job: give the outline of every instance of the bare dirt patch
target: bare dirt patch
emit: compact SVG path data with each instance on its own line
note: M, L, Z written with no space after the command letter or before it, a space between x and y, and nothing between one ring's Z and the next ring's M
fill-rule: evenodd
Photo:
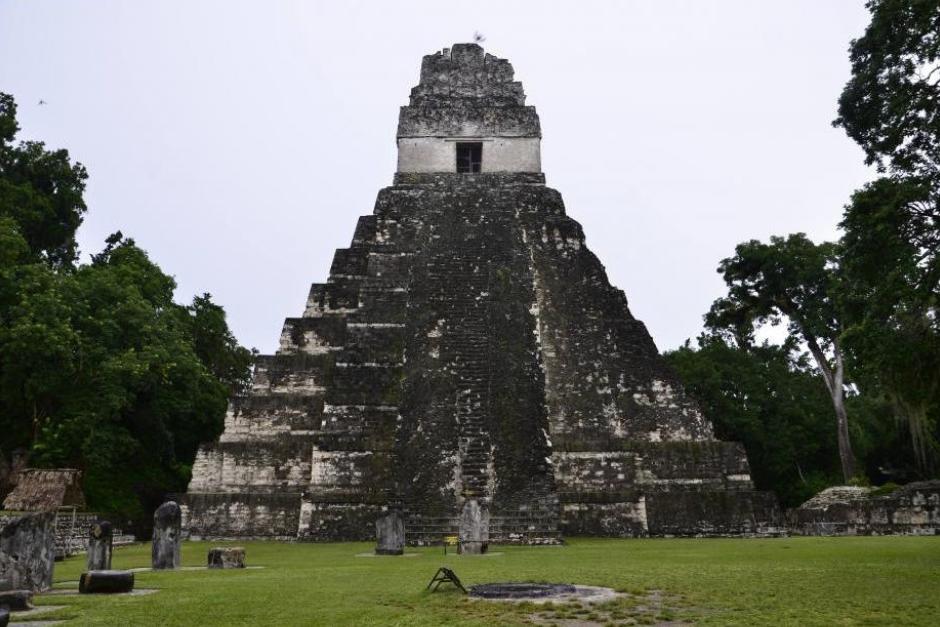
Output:
M660 627L677 627L683 625L690 625L695 622L696 612L682 602L680 597L669 595L660 590L648 590L641 592L617 592L615 597L601 598L593 602L586 599L575 599L562 602L545 603L527 616L530 622L537 625L551 625L561 627L601 627L635 625L652 625Z

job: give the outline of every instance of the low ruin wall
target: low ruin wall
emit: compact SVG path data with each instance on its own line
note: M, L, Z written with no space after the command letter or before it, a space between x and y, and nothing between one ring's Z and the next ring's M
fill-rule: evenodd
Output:
M789 531L795 535L827 536L842 535L940 535L940 480L909 483L888 494L880 494L876 489L845 486L828 488L799 507L788 511Z

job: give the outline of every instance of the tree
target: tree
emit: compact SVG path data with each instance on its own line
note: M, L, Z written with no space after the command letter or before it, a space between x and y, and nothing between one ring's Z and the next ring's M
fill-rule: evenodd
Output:
M245 391L250 384L250 367L254 356L252 351L239 345L227 324L225 311L222 307L212 302L210 293L194 297L192 304L187 309L190 331L196 353L212 374L227 386L230 395L236 395Z
M790 339L806 345L813 357L827 388L836 417L838 449L844 479L848 481L855 477L855 461L850 438L848 418L845 406L845 361L840 337L842 332L837 299L837 247L832 243L815 244L803 234L794 234L786 238L772 237L769 245L755 240L737 245L735 257L722 260L719 269L728 287L728 296L717 300L706 317L706 327L733 337L741 345L753 344L754 325L786 323Z
M72 163L67 150L47 151L42 142L24 142L14 145L13 140L19 128L16 122L16 103L9 94L0 93L0 216L13 217L33 256L57 267L67 267L74 263L77 253L75 234L87 209L82 196L88 173L80 163Z
M184 490L199 443L217 438L222 429L228 396L246 383L251 352L239 345L227 326L224 311L205 293L186 306L174 302L175 280L164 273L134 241L116 232L90 263L77 265L74 233L84 210L82 168L69 162L66 151L46 152L40 143L11 145L16 126L12 100L5 99L0 131L5 133L0 178L0 198L0 434L0 456L18 447L28 448L33 466L72 466L82 469L88 506L121 520L135 520L146 525L151 510L168 492Z
M867 5L873 17L863 36L851 43L852 76L839 99L839 117L834 121L865 150L866 160L888 174L857 191L844 212L843 230L847 330L845 336L857 372L871 385L881 388L891 400L897 416L907 424L919 468L928 473L940 449L935 433L940 417L940 382L935 374L940 368L940 331L937 312L940 298L940 34L940 0L870 0Z
M715 427L716 436L722 439L742 442L746 449L754 482L759 489L772 490L785 506L796 506L820 490L839 481L840 474L831 401L804 355L796 351L792 341L779 346L766 343L735 347L717 334L702 334L698 339L698 349L686 345L664 356L677 372L687 388L699 401L705 415Z
M879 165L879 169L937 179L940 174L940 49L940 2L936 0L870 0L867 4L873 18L862 37L851 42L850 49L852 75L839 100L839 116L833 124L841 127L865 150L867 163Z
M932 434L940 418L940 337L940 321L937 314L940 297L940 213L934 189L928 180L912 177L889 177L876 180L855 193L846 209L841 225L844 230L842 262L844 279L845 342L853 359L854 370L866 379L867 385L883 390L894 406L896 415L907 425L918 466L928 472L938 451L938 441Z

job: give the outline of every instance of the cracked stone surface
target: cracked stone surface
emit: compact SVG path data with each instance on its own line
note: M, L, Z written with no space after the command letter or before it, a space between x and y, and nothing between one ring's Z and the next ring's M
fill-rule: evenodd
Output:
M175 501L168 501L159 506L154 514L154 520L152 542L152 567L156 570L179 568L181 561L181 509Z
M54 529L54 513L46 512L0 517L0 590L30 590L36 592L44 591L51 587L54 567L55 550Z

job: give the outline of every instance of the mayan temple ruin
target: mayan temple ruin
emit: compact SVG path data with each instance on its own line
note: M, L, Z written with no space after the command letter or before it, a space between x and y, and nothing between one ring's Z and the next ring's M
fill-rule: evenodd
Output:
M277 354L257 357L250 393L232 400L221 439L200 449L183 506L184 526L193 538L298 538L304 540L374 539L376 519L391 509L403 515L408 543L434 542L456 531L469 506L486 513L490 540L501 542L556 542L564 535L642 536L751 534L772 531L780 519L773 494L755 491L742 445L715 440L712 427L660 356L644 324L631 316L624 293L610 285L602 263L588 250L580 224L567 216L560 192L546 186L540 163L541 124L509 62L485 53L477 44L460 44L423 58L419 82L401 111L397 133L398 167L392 186L380 190L372 214L360 217L350 246L336 251L327 283L313 285L303 315L285 320Z

